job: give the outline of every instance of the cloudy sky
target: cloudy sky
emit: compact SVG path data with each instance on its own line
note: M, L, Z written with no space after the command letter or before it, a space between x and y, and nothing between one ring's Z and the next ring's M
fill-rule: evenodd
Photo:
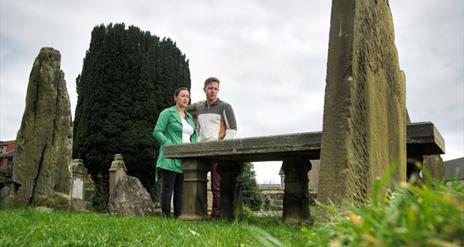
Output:
M246 137L322 130L323 109L330 17L331 1L280 0L245 0L223 1L201 0L193 1L169 0L96 1L92 0L69 1L55 0L0 0L0 140L15 139L25 106L25 98L29 74L34 60L41 47L49 46L61 51L62 64L74 114L77 99L75 81L82 68L82 62L89 45L91 31L95 25L122 22L128 25L135 25L160 37L171 37L190 60L193 102L203 99L202 86L204 79L212 75L221 78L220 98L231 103L235 111L239 128L238 137ZM464 156L464 7L462 0L390 0L394 21L400 64L407 76L407 106L413 122L433 121L440 130L446 141L447 154L442 157L447 160ZM279 162L260 164L255 165L259 182L278 181Z

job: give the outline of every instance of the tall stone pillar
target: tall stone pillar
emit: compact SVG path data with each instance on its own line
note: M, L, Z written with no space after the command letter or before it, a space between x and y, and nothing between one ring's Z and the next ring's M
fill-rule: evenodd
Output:
M301 158L285 159L282 165L282 169L285 174L284 199L283 202L283 221L287 223L299 223L308 222L310 214L309 209L309 201L308 178L308 172L311 168L311 163L307 159Z
M331 21L323 123L323 134L321 146L321 164L318 191L318 200L324 203L331 201L339 205L342 201L365 202L369 196L376 177L384 175L391 165L395 168L393 174L395 180L405 180L406 148L406 119L404 75L400 71L397 52L394 42L394 32L391 12L387 1L341 0L333 0Z
M125 175L126 175L127 169L123 160L123 158L122 154L115 154L110 168L109 169L109 195L111 196L113 193L119 179Z
M209 171L210 163L206 161L198 159L182 159L182 167L184 175L183 202L183 206L182 213L180 217L183 219L191 220L208 219L207 202L207 172Z
M71 210L82 211L86 211L85 194L85 184L84 180L87 175L87 170L84 165L82 159L74 159L71 165L72 177L71 181L70 202L70 206Z
M61 69L61 56L59 51L52 48L42 48L34 63L30 74L26 98L26 103L21 125L16 137L17 143L15 154L12 179L19 187L15 191L12 206L25 206L34 205L40 200L58 192L68 194L70 182L69 166L71 162L72 136L72 122L70 104L63 71Z

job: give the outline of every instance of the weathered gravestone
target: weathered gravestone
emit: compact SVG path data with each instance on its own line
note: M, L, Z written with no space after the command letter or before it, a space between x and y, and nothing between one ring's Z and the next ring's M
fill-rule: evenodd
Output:
M155 207L150 195L137 178L125 175L119 179L113 192L110 196L108 206L108 210L110 214L117 215L138 216L155 215Z
M87 175L87 170L84 165L82 159L75 159L72 161L71 168L72 174L71 183L70 204L70 208L74 210L81 211L86 211L85 192L85 184L84 180Z
M118 180L122 177L126 175L127 169L123 160L122 154L115 154L114 157L114 162L113 160L109 171L109 194L111 195L113 192L117 184Z
M32 67L27 92L25 109L20 129L17 135L17 148L14 156L13 179L20 187L14 192L13 206L25 206L30 205L56 192L68 194L69 190L69 164L71 160L72 132L72 123L69 98L63 72L60 68L61 55L58 50L51 48L42 48Z
M394 42L394 32L391 12L387 1L335 0L332 6L328 62L325 96L319 189L318 200L324 202L331 201L338 204L346 200L352 202L365 202L369 195L375 178L384 174L392 164L396 166L393 176L395 180L404 180L406 171L406 130L405 87L398 61L397 51Z

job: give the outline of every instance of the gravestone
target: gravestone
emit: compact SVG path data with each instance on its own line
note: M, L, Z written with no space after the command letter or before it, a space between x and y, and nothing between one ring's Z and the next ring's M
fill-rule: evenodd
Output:
M81 159L73 159L71 167L72 175L71 184L70 209L78 211L86 211L85 194L85 185L84 180L87 175L87 170L84 165Z
M333 1L332 9L323 123L323 134L321 146L321 161L318 200L325 203L331 201L339 205L342 201L357 202L365 202L369 196L375 178L386 173L390 166L394 166L393 180L405 180L406 148L406 118L404 77L400 70L397 52L394 42L394 34L392 16L387 1L344 0L346 1Z
M119 179L113 192L110 196L108 204L108 210L110 214L115 215L140 216L155 215L155 207L150 195L137 178L125 175Z
M13 191L13 197L12 206L25 206L35 204L39 198L44 198L57 192L68 194L70 181L69 166L71 159L72 135L72 124L69 98L63 72L60 68L61 55L58 50L51 48L42 48L38 56L35 60L30 75L26 99L26 105L20 128L17 135L17 145L14 157L13 180L19 187Z
M126 175L127 169L123 160L122 154L115 154L114 157L114 162L113 160L109 171L109 194L110 196L113 192L119 179L124 176Z

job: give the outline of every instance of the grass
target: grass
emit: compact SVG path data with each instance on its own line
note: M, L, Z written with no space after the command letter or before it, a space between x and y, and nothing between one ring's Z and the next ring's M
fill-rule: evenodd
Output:
M449 187L435 183L420 187L404 182L399 185L386 196L381 196L379 182L376 186L370 204L356 207L352 206L342 212L333 207L325 207L331 212L332 220L325 224L309 228L302 229L309 238L308 246L430 246L459 247L464 245L464 185L456 183Z
M273 241L271 235L276 238L279 245L302 246L306 243L305 237L299 226L286 225L280 222L280 218L274 217L260 220L254 219L233 222L211 221L193 222L155 217L118 217L92 213L44 212L31 208L29 209L6 209L0 210L0 246L260 246L267 241Z
M282 224L279 216L258 216L246 210L243 220L233 222L213 221L200 221L194 222L153 217L118 217L92 213L48 212L41 212L36 209L0 209L0 246L429 246L458 247L464 245L464 185L456 183L449 187L439 184L428 184L422 187L417 187L407 183L402 183L385 196L381 192L384 183L381 181L374 186L370 203L363 206L351 206L342 212L334 207L323 206L331 213L331 221L313 226L292 225Z

